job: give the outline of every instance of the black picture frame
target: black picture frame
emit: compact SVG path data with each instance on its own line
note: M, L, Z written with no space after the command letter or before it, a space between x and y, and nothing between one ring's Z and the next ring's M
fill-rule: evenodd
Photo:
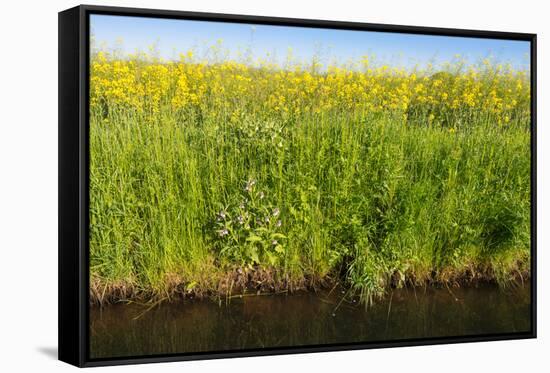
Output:
M535 34L376 24L335 21L283 18L129 8L81 5L59 13L59 101L59 253L59 320L59 360L81 367L239 357L334 351L345 350L459 343L536 338L537 305L536 256L536 85L536 39ZM227 351L214 351L203 353L145 356L130 356L122 358L89 359L89 241L88 217L89 199L89 144L88 140L89 120L88 116L89 102L89 14L132 16L208 21L325 28L419 34L530 41L531 122L531 331L516 333L373 342Z

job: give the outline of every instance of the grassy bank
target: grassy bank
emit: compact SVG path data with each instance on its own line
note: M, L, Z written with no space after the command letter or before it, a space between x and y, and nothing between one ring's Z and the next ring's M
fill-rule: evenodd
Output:
M433 282L447 284L481 280L506 284L530 275L530 176L529 87L526 74L486 63L471 69L456 63L441 70L405 71L383 66L371 68L366 60L357 68L318 70L314 67L286 69L265 65L253 67L233 62L210 64L195 61L189 53L178 63L136 57L120 61L102 53L93 57L91 72L90 152L90 247L91 297L94 302L131 298L154 299L183 295L223 295L249 288L279 291L341 283L367 303L390 287Z

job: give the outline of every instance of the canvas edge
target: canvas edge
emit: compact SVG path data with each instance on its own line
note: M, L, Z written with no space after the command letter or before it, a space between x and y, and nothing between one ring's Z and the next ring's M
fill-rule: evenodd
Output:
M79 156L80 150L80 106L82 99L80 92L81 75L80 70L81 65L80 54L81 47L80 32L80 6L58 13L58 359L73 365L82 366L84 362L82 351L81 334L82 316L81 312L82 296L81 286L82 266L80 239L81 233L79 224L81 215L80 196L81 181Z

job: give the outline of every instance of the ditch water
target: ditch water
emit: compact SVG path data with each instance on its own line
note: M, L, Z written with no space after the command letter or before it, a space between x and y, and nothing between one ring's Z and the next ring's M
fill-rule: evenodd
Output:
M352 302L340 302L343 295L341 291L312 293L306 292L289 295L254 296L231 299L230 303L219 304L210 300L164 303L147 311L147 307L135 304L115 305L102 308L94 307L90 309L91 334L90 339L90 358L108 358L130 356L265 348L343 343L396 340L451 336L466 336L501 333L528 332L531 327L531 313L530 286L504 290L488 285L478 287L456 288L423 288L395 290L384 299L377 302L366 311L364 307Z

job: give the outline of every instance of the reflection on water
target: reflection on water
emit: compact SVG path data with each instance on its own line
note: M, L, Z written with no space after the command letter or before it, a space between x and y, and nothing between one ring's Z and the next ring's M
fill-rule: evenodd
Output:
M341 292L325 293L302 293L290 295L254 296L231 300L230 304L219 305L211 301L193 301L165 303L144 313L146 307L137 305L114 305L102 309L91 307L90 312L91 329L90 358L98 358L229 350L374 341L432 337L476 335L499 333L528 332L531 326L530 313L530 287L504 291L492 286L446 290L429 288L394 290L386 299L377 303L366 311L363 307L344 302L335 310L342 297Z

